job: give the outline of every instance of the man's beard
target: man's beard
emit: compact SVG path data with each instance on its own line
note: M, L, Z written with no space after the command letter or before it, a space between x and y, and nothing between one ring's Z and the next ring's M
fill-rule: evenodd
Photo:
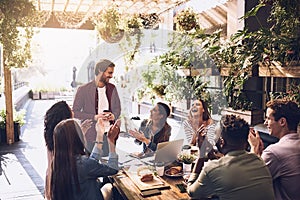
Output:
M109 81L110 80L105 77L101 76L100 80L99 81L106 85Z

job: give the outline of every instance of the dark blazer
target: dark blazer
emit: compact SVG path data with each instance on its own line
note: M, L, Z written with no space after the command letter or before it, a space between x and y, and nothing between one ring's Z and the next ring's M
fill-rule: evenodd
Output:
M90 82L83 85L78 88L74 99L73 106L74 117L79 119L82 121L86 119L90 119L94 120L94 116L96 115L96 109L95 111L96 101L95 96L97 88L94 80ZM109 110L114 114L115 118L115 119L119 118L121 112L121 108L119 96L116 88L114 84L108 83L106 86L106 94L109 104ZM96 136L96 132L95 127L96 121L94 121L91 128L87 131L86 135L87 143L88 141L88 146L92 148L93 146L92 142L95 140ZM90 150L91 152L91 149L87 149Z

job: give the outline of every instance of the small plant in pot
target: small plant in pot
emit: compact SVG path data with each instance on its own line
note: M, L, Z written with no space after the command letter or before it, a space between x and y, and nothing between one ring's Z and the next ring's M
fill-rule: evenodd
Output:
M20 127L24 125L25 123L25 119L26 110L21 110L19 111L13 110L14 131L14 139L15 141L19 141L20 129ZM6 109L2 109L1 111L0 109L0 142L2 143L6 143Z
M178 161L183 163L186 164L191 164L196 160L196 156L189 153L184 152L180 152L182 153L179 153L177 159L178 157Z

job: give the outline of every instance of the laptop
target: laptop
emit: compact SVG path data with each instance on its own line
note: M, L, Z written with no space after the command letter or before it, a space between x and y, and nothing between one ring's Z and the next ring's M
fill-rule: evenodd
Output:
M141 161L151 165L154 165L155 163L162 162L166 165L167 165L173 162L177 159L177 156L180 152L181 151L184 140L185 139L178 139L180 140L175 140L166 142L158 143L156 152L155 152L153 156L141 159Z

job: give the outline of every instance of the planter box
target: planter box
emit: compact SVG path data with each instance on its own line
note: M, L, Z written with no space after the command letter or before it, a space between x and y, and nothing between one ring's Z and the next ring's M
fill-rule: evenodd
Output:
M257 124L263 123L264 121L264 111L262 110L245 111L239 110L234 110L230 108L225 108L227 109L223 109L222 114L233 114L239 116L249 123L249 125L253 126Z
M40 98L40 93L38 92L33 92L32 95L33 95L32 98L34 100L39 100Z
M48 92L40 92L40 95L41 99L48 99Z
M178 68L176 71L178 75L183 76L188 76L186 77L191 76L196 76L200 74L200 73L199 69L193 68Z
M55 99L55 96L53 91L49 91L48 94L48 99Z
M14 142L16 142L20 140L20 131L21 133L20 128L21 128L19 124L18 123L14 123ZM5 128L0 128L0 143L7 143L7 139L6 130Z

